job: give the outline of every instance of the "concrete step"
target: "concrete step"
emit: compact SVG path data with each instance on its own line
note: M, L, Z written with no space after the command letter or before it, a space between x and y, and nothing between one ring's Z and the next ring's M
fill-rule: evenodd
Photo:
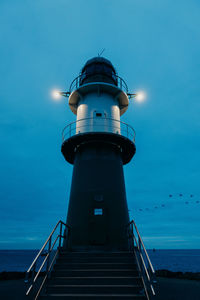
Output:
M127 300L131 299L134 300L147 300L147 299L144 295L134 294L121 294L123 293L117 294L103 294L99 295L95 294L72 294L66 293L68 294L52 294L40 296L40 299L47 300L51 299L56 300L64 299L71 300L88 300L86 299L93 300L102 300L100 299L107 300Z
M47 286L47 294L51 293L56 294L62 294L67 293L74 294L72 293L85 294L117 294L121 293L126 294L143 294L144 292L143 288L142 286L134 285L57 285L53 284Z
M55 272L56 270L75 269L114 269L112 270L118 269L137 270L137 266L136 264L124 263L85 263L65 263L59 262L58 264L57 262L54 268Z
M66 284L71 285L75 284L79 285L88 284L93 285L97 284L104 285L108 284L109 285L126 285L130 284L137 285L135 284L142 285L142 279L139 277L114 277L108 277L104 276L102 277L53 277L49 280L49 284L62 284L60 285Z
M104 277L102 276L111 277L122 277L131 276L136 277L140 274L139 273L137 270L125 269L83 269L63 269L61 270L57 270L52 272L52 276L55 277L99 277Z
M72 257L76 258L81 257L114 257L134 257L132 253L130 252L122 251L124 252L74 252L62 251L61 249L60 256L61 257Z
M122 263L122 262L127 263L135 263L135 259L132 255L132 257L97 257L99 256L93 257L84 256L80 257L60 256L57 260L56 263L66 262L77 263L87 262L100 263L104 263L108 262L113 263L117 262Z
M46 287L46 294L40 297L40 299L48 300L49 299L63 299L76 300L83 299L93 300L97 299L108 300L114 299L123 300L129 299L136 300L146 300L146 296L144 296L144 292L143 283L138 271L136 261L135 263L135 258L131 252L73 252L61 251L51 274L51 277L48 281Z

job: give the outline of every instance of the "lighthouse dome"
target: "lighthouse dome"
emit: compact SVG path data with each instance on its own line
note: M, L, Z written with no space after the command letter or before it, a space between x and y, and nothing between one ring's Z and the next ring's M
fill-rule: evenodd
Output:
M80 85L93 82L103 82L113 84L117 86L117 80L116 71L114 67L110 61L102 57L95 57L89 60L88 60L84 66L81 71L80 81Z

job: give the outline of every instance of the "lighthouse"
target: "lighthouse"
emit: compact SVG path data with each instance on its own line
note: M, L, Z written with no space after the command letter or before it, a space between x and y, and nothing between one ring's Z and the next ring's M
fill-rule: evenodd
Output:
M128 88L125 82L118 74L110 61L102 57L94 57L86 62L78 77L74 79L68 92L58 92L59 95L69 97L69 107L76 116L76 120L66 126L63 130L61 151L67 162L73 165L73 171L66 223L59 220L49 236L33 261L26 274L26 283L29 284L26 295L32 294L35 300L40 299L124 299L132 299L149 300L151 296L155 296L155 272L152 265L134 220L129 221L123 166L130 162L135 153L135 133L133 128L120 120L121 116L128 110L129 98L136 95L128 93ZM42 281L36 283L40 273L44 266L46 267ZM41 263L38 258L43 258Z
M133 128L129 125L121 121L121 116L127 111L129 103L128 89L125 82L117 73L114 67L110 61L102 57L94 57L86 62L81 71L79 76L75 78L70 87L68 103L71 110L76 116L76 120L64 128L63 133L63 138L61 150L63 155L67 162L73 165L73 171L67 217L67 224L72 228L68 245L74 251L98 249L103 250L128 250L128 243L127 228L129 221L123 166L130 162L136 151L135 144L135 133Z

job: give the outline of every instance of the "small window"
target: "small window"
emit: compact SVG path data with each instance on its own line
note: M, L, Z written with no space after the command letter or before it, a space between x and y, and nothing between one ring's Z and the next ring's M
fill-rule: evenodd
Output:
M94 200L97 202L103 202L103 195L98 194L94 196Z
M95 208L94 211L94 215L103 215L103 209L101 208Z
M98 113L97 111L96 116L97 117L102 117L102 113Z

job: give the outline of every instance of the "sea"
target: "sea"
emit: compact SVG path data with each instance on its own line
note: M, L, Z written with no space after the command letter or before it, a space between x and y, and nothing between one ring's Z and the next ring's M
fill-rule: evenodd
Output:
M156 271L157 270L166 269L175 272L200 272L200 249L190 250L148 250L149 257ZM23 272L27 270L38 252L38 250L0 250L0 272L7 271L7 272L16 271Z

